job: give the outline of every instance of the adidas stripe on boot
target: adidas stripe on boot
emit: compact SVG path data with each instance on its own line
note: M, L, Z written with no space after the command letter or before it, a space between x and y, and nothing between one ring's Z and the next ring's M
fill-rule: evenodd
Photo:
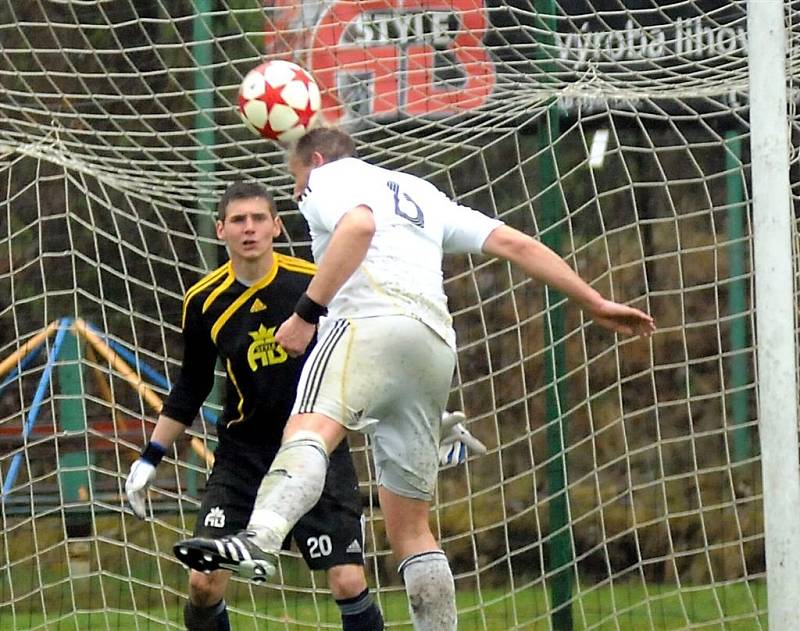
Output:
M253 533L249 531L242 531L233 535L217 539L193 538L178 542L173 547L174 554L180 561L192 569L206 573L220 569L227 569L253 582L259 583L264 582L275 573L277 565L277 554L262 550L251 541Z

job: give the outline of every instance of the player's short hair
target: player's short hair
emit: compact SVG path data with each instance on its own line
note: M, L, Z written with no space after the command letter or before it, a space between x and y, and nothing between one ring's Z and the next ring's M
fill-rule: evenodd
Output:
M355 156L355 144L351 136L343 130L335 127L321 127L310 130L299 139L292 150L292 155L298 159L303 166L311 163L313 152L319 152L327 162L332 162L343 158Z
M258 182L252 181L246 182L236 182L230 185L220 198L217 209L218 213L218 220L224 221L228 206L232 201L244 199L261 198L268 202L270 212L274 218L277 214L273 196L266 186Z

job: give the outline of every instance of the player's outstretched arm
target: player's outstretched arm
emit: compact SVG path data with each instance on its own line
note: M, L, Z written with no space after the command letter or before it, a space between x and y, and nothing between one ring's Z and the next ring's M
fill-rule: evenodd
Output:
M375 225L371 210L365 206L357 206L342 216L335 229L316 273L304 294L317 305L323 307L327 306L338 291L362 263L370 246L375 230ZM276 341L283 347L290 356L298 356L304 352L314 335L316 323L302 319L297 308L294 314L280 326L275 336Z
M155 477L155 469L166 452L183 433L186 429L186 425L161 414L151 436L150 440L144 448L141 455L132 465L125 484L125 489L128 501L135 515L141 519L146 519L146 496L147 488Z
M542 243L519 231L508 226L500 226L490 233L483 245L483 251L488 254L506 259L523 269L527 275L560 291L576 302L591 315L595 323L622 334L649 336L655 329L655 323L651 316L638 309L617 303L606 299L577 275L562 258Z

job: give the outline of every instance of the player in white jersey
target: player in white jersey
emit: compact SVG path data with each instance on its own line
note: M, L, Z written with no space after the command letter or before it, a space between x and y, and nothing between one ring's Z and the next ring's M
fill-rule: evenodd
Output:
M316 345L303 369L293 413L285 429L282 448L262 483L247 532L229 538L232 566L243 556L240 573L246 576L274 572L272 556L293 524L317 501L325 479L328 456L351 428L371 433L381 507L388 537L406 587L414 628L422 631L450 631L456 628L455 589L451 570L430 529L427 518L435 480L440 418L448 397L455 359L455 339L443 289L442 254L470 252L502 257L521 267L532 278L555 287L580 305L597 323L618 333L648 335L655 329L653 319L642 311L607 300L583 281L560 257L539 242L497 221L450 201L432 185L416 177L373 166L354 158L354 141L344 131L319 128L301 137L288 159L301 209L309 224L318 271L291 315L274 337L291 356L304 352L321 317L327 314Z
M328 321L355 316L405 315L423 321L455 350L455 337L443 287L442 252L479 252L488 234L502 223L469 208L455 204L431 184L415 176L387 170L353 158L344 158L330 163L323 169L313 170L309 184L301 194L300 209L310 228L314 258L319 261L326 250L337 223L346 212L361 205L370 208L375 225L375 231L363 262L346 281L328 305Z

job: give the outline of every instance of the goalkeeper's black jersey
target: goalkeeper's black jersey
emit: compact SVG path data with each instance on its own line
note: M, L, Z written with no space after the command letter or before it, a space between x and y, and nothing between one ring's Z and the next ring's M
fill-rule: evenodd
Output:
M221 444L229 437L255 447L268 444L278 445L293 403L300 372L305 356L291 358L274 340L275 331L292 313L297 300L307 287L316 269L312 263L289 256L274 253L274 265L266 276L249 287L237 281L230 262L209 274L191 288L184 297L182 322L184 353L181 371L162 409L163 414L187 425L191 424L212 388L215 365L218 357L227 374L224 407L217 430Z

